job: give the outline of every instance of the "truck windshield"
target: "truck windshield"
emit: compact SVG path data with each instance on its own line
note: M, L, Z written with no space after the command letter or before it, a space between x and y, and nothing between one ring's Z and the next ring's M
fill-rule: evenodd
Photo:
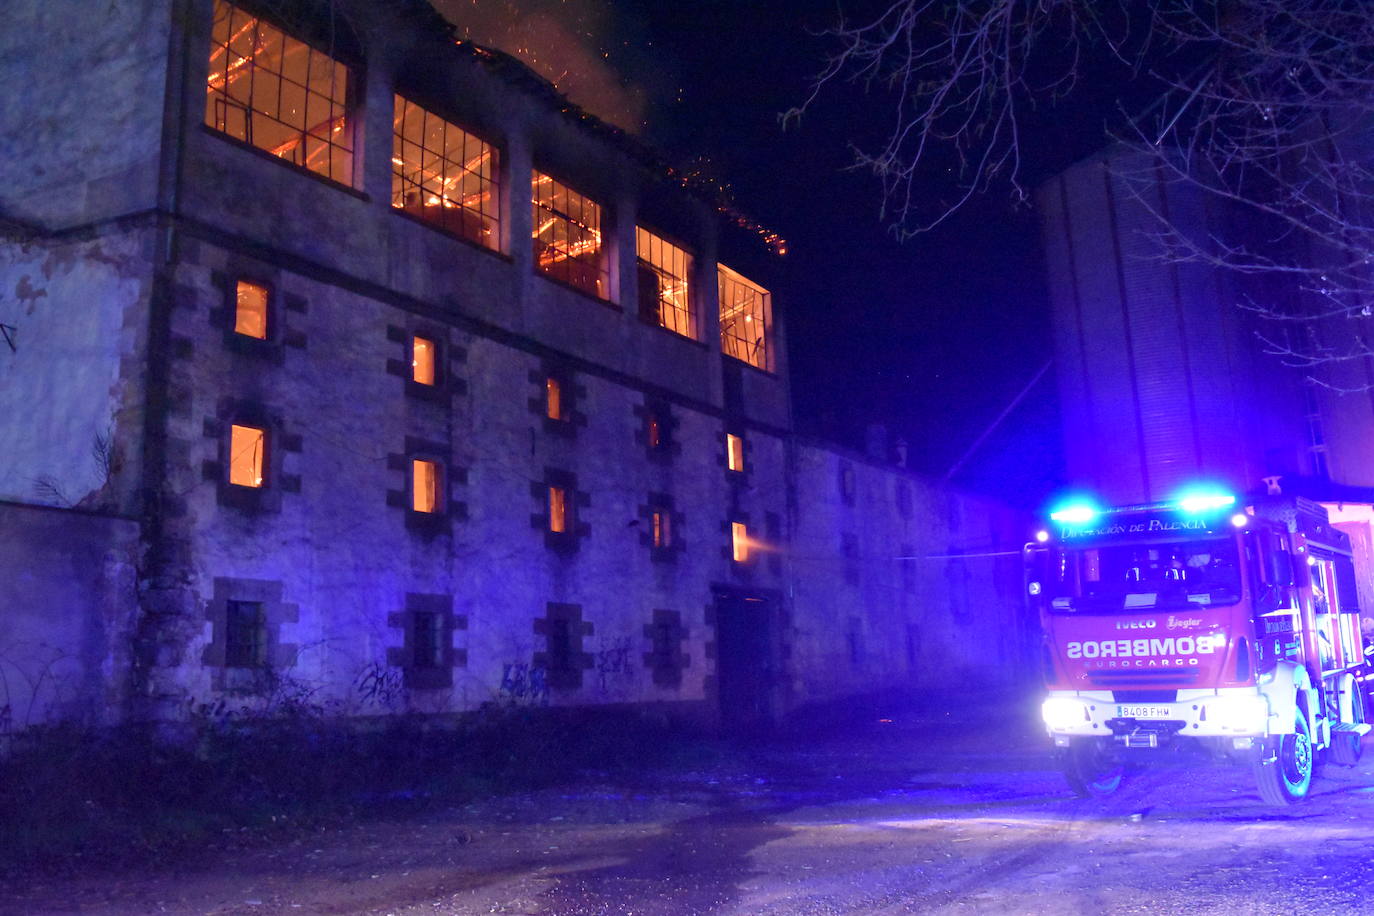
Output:
M1242 596L1235 542L1230 538L1151 545L1113 545L1062 549L1052 555L1046 591L1052 609L1061 612L1123 612L1235 604Z

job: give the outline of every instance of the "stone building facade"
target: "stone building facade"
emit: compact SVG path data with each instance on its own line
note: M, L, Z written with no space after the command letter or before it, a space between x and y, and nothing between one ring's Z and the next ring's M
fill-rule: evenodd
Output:
M993 506L940 491L893 467L859 462L863 487L915 494L856 516L852 496L815 485L841 458L792 436L783 323L766 290L781 264L766 233L692 195L655 154L576 108L511 58L461 42L423 0L161 0L117 6L93 28L69 30L86 6L77 0L24 0L0 40L0 77L28 88L25 103L0 110L0 132L24 140L0 165L0 325L0 566L17 585L0 617L0 663L8 728L61 717L180 720L221 703L251 709L298 701L340 715L465 711L483 703L656 704L711 721L772 719L797 703L912 682L930 661L1009 672L1020 578L1006 563L951 573L945 558L893 580L901 555L1016 551L1019 525ZM804 542L839 562L800 562L794 546Z

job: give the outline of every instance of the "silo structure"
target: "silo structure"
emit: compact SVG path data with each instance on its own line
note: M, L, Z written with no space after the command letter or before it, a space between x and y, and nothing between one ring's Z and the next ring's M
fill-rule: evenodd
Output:
M1173 498L1184 487L1204 481L1246 490L1257 486L1276 450L1291 442L1292 384L1280 368L1262 371L1225 274L1201 261L1166 257L1161 227L1165 224L1206 246L1215 217L1199 193L1168 178L1157 161L1117 148L1084 160L1041 186L1038 192L1052 310L1054 353L1060 391L1069 479L1114 504L1145 503Z

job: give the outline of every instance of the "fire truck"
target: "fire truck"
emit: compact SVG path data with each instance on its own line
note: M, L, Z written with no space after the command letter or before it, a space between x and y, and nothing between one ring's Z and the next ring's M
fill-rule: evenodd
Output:
M1126 767L1167 751L1193 747L1251 768L1264 801L1290 805L1308 795L1316 766L1324 761L1350 766L1358 762L1367 725L1365 696L1356 676L1364 660L1351 551L1347 536L1333 527L1321 505L1298 497L1264 497L1240 502L1231 492L1190 491L1169 502L1109 509L1078 499L1050 513L1051 524L1026 546L1026 591L1041 623L1046 694L1041 713L1070 787L1080 796L1107 796L1120 786Z

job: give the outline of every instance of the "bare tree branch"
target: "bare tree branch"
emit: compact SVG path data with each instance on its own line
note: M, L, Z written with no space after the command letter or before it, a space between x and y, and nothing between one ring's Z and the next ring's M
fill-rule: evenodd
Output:
M1159 247L1169 261L1204 265L1273 284L1271 294L1236 303L1274 326L1307 325L1315 330L1295 342L1281 334L1260 333L1265 349L1291 365L1312 370L1371 358L1366 340L1374 339L1374 9L1362 0L934 0L895 0L874 19L859 23L843 20L828 33L836 47L802 105L784 114L785 123L798 121L821 94L844 82L883 96L889 122L884 143L869 149L855 144L855 166L873 171L883 190L882 216L900 239L937 227L977 195L1003 185L1017 201L1026 199L1027 116L1039 106L1063 102L1084 89L1087 56L1119 65L1120 101L1107 135L1131 151L1123 178L1143 190L1136 196L1157 218ZM1221 216L1216 226L1178 225L1150 199L1162 182L1210 199ZM954 192L939 198L928 189L947 186L942 167L955 173Z

